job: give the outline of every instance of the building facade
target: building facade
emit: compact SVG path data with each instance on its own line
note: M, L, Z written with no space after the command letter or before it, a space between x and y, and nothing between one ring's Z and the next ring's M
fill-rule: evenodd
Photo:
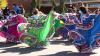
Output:
M84 5L89 8L89 9L94 11L96 8L100 8L100 0L65 0L65 4L67 5L72 4L77 4L78 1L83 1ZM31 7L31 4L32 0L8 0L8 4L11 10L12 8L12 4L14 4L23 5L23 6L27 12L28 11L29 11ZM52 6L51 2L49 1L51 0L40 0L41 2L40 6L41 4L41 9L40 10L45 12L50 10ZM60 5L60 0L55 0L56 4L56 5Z

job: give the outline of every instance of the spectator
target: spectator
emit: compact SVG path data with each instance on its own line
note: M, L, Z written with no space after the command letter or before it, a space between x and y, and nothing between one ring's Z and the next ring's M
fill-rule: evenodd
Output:
M74 7L71 3L68 8L68 13L72 13L74 9Z
M8 7L7 5L5 9L3 9L3 13L4 19L10 18L9 17L10 11Z
M82 23L83 20L87 17L88 13L87 9L84 7L86 6L84 6L82 1L79 1L77 4L77 13L79 18L78 18L81 23Z
M2 16L3 12L2 14L2 9L0 9L0 16Z
M87 10L84 5L82 1L79 1L77 4L78 8L77 6L77 10L80 12L78 13L87 14Z
M35 8L35 10L34 8L32 14L34 14L30 17L36 20L40 19L39 18L39 16L38 11L39 13L38 9Z
M20 14L20 9L18 5L14 4L13 5L13 10L18 14Z
M22 5L19 7L20 9L19 13L21 14L25 14L25 11Z
M97 9L95 12L95 14L100 14L100 9Z
M3 16L2 10L1 8L0 11L0 21L3 17L2 14Z

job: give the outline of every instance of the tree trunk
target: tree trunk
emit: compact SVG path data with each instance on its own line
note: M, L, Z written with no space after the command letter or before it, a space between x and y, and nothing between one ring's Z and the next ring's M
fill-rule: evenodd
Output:
M36 6L39 10L41 7L41 0L36 0Z
M56 1L55 0L51 0L52 6L53 11L56 6Z
M36 9L36 0L32 0L31 5L30 12L30 14L35 7Z
M60 0L60 12L63 13L64 13L65 9L65 0Z

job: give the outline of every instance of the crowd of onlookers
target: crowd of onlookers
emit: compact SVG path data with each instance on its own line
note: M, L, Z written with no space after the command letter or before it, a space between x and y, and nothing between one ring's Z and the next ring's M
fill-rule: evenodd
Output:
M87 9L81 1L79 2L78 2L76 6L72 4L71 3L67 9L66 7L66 12L64 13L76 13L77 17L82 16L84 14L88 14L92 13L96 14L100 14L100 9L99 8L94 11L95 12L90 12L88 8ZM0 20L2 18L6 19L9 18L10 14L11 11L14 11L16 14L23 14L24 16L25 12L25 11L22 5L13 4L13 9L14 10L10 10L8 6L7 5L4 9L0 9ZM41 12L37 9L36 9L34 10L33 10L32 14L40 14L38 13L39 11L41 15L42 14L44 13ZM59 10L59 9L58 8L58 10ZM31 13L30 12L30 14L31 14Z
M0 9L0 19L9 19L10 16L12 11L16 13L17 14L24 14L25 12L25 11L22 5L20 6L16 4L13 4L13 9L11 11L8 6L4 7L6 8Z
M81 1L80 1L76 4L69 4L68 9L67 7L67 12L70 13L74 13L72 12L77 13L79 13L77 12L81 10L84 14L89 13L97 13L100 9L100 8L96 8L92 10L93 9L89 9L89 7L85 6L83 2ZM94 11L93 12L93 10L94 10ZM100 13L100 12L99 11L99 13Z

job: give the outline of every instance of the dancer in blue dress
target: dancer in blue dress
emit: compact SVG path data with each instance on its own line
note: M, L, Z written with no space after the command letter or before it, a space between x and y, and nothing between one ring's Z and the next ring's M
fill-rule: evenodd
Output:
M74 39L73 40L73 43L80 52L85 53L89 53L94 49L98 47L100 47L100 21L99 23L100 19L100 13L95 19L94 15L91 16L87 19L89 20L84 21L84 25L85 24L88 22L90 22L94 17L95 21L94 19L94 24L92 28L87 30L83 29L78 29L77 33L76 31L70 31L69 34L70 38ZM90 21L90 19L91 19L91 20Z

